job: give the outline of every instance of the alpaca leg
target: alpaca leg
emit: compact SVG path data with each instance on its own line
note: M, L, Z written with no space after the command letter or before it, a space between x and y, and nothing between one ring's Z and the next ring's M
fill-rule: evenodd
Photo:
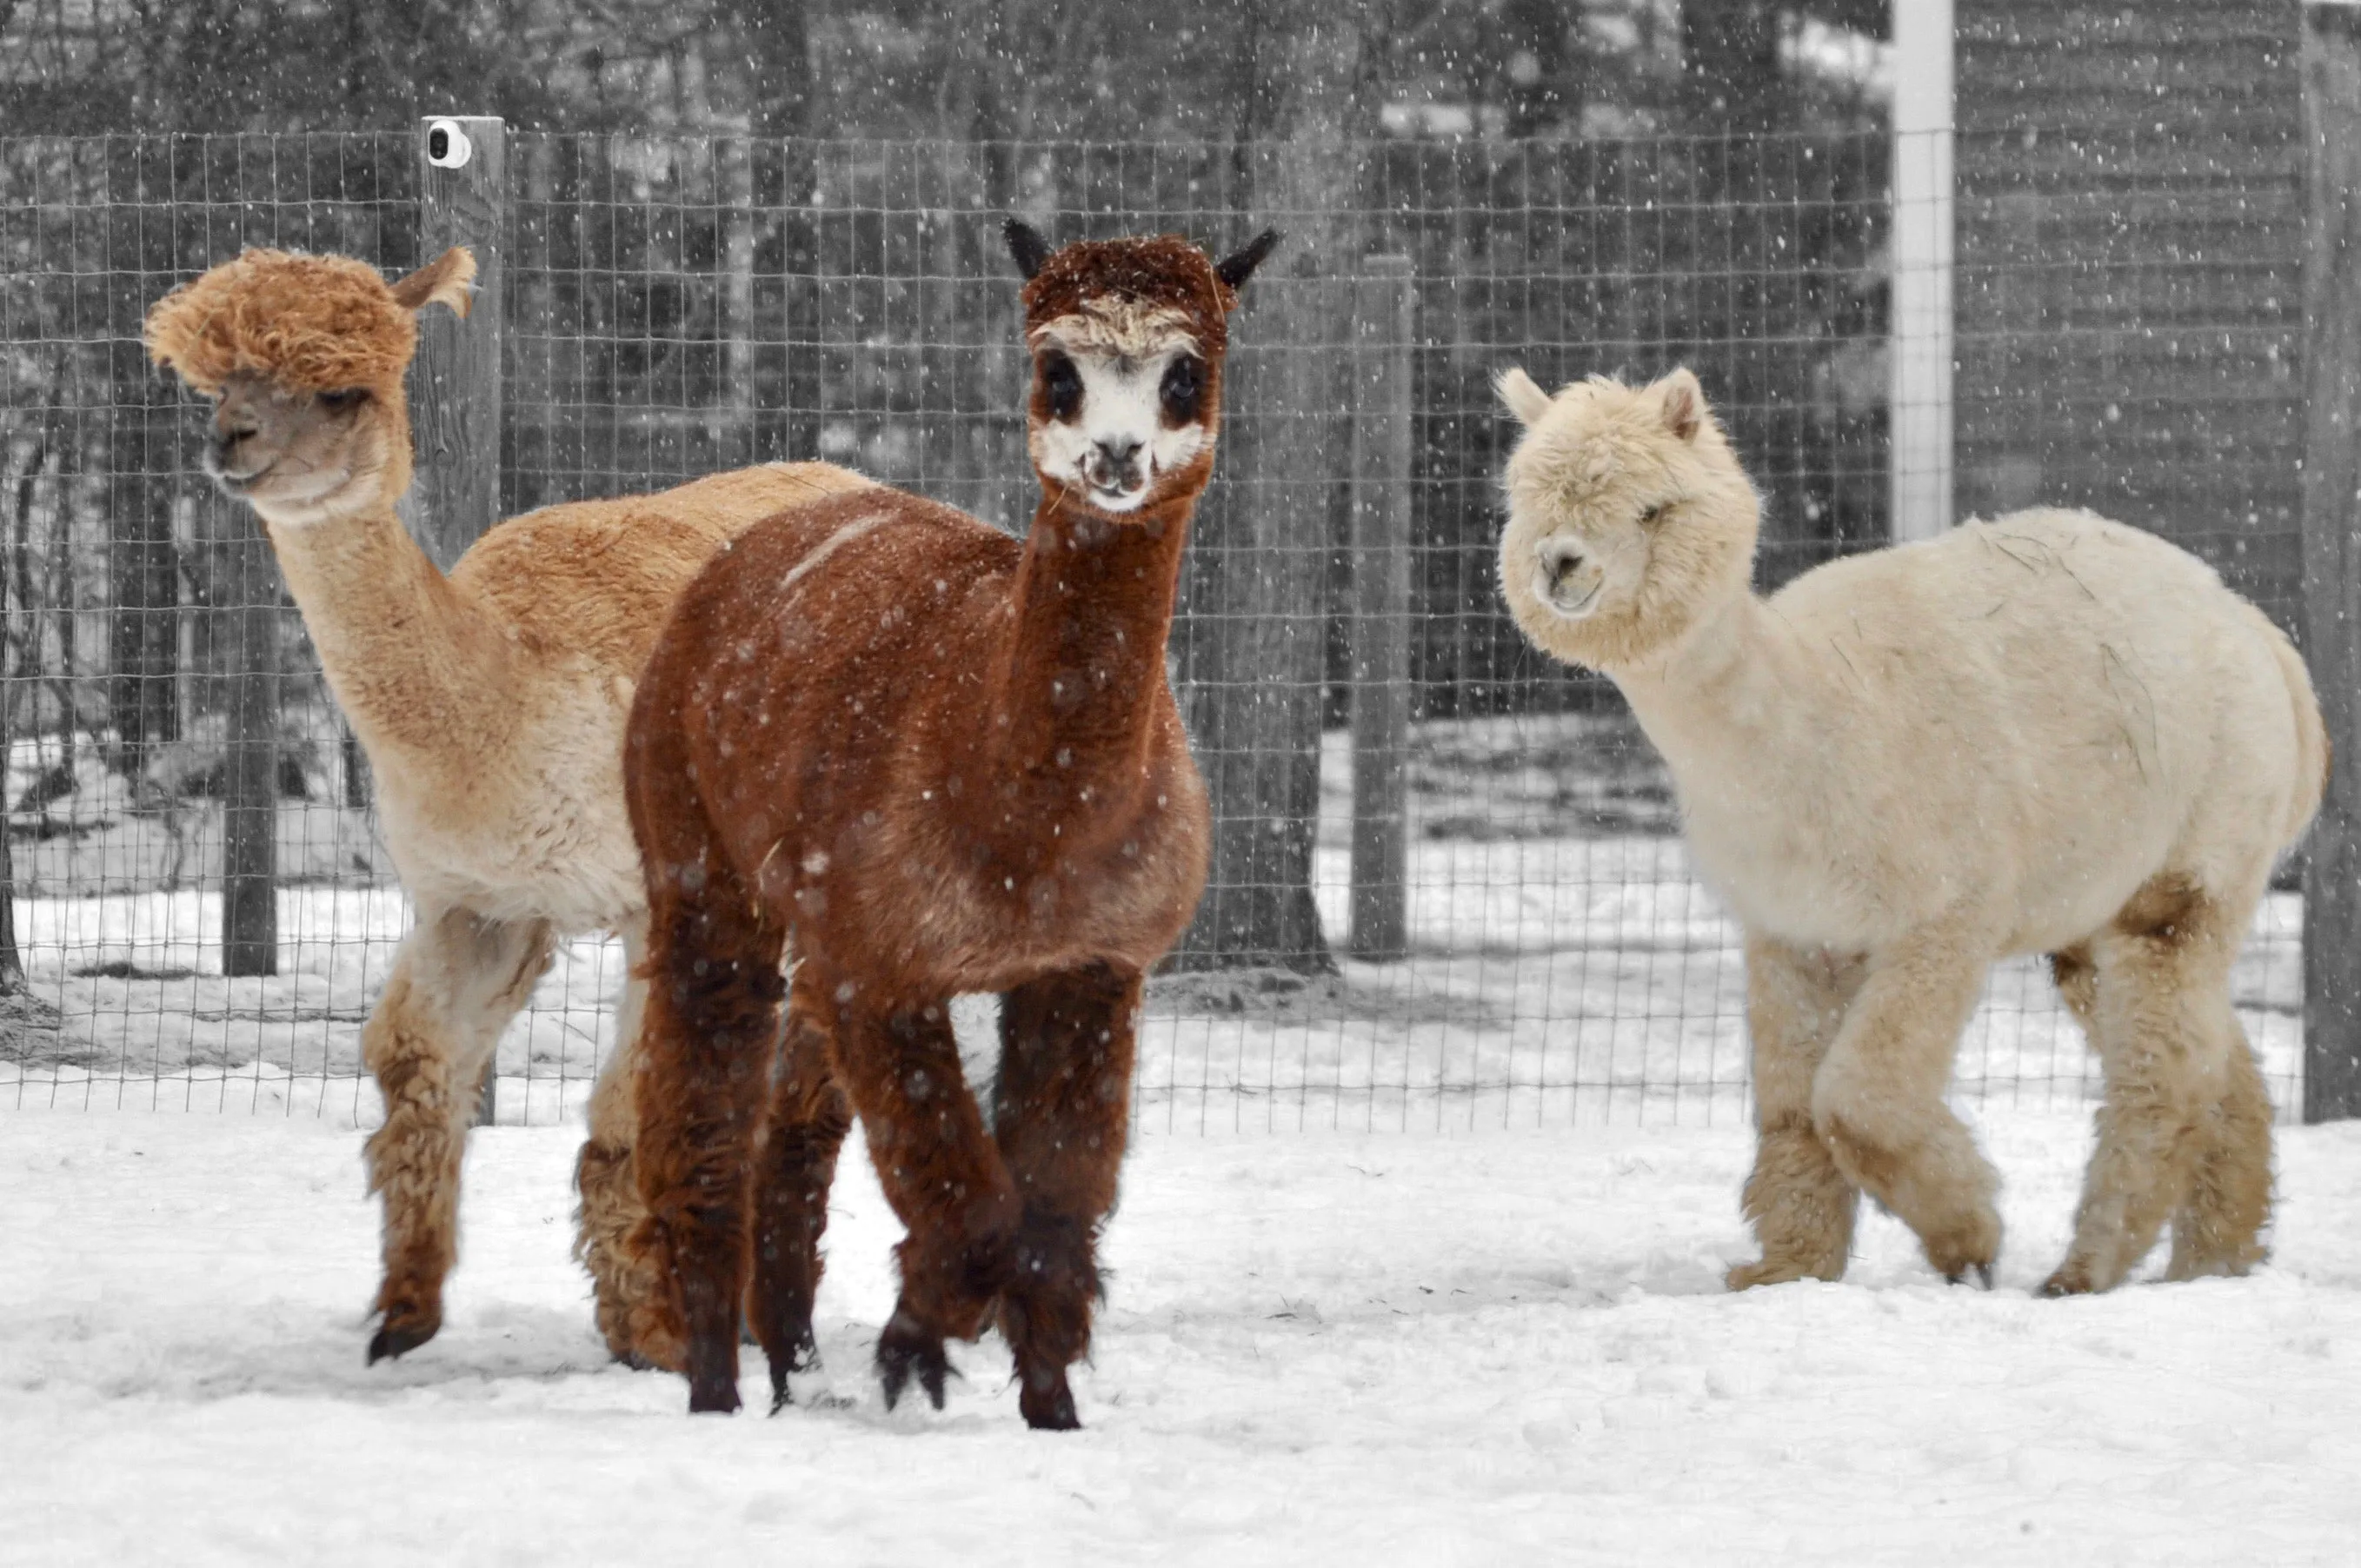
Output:
M2271 1104L2253 1053L2227 1001L2220 1025L2228 1038L2225 1086L2220 1100L2198 1121L2198 1150L2186 1200L2172 1218L2173 1245L2167 1278L2178 1280L2209 1275L2243 1275L2266 1255L2258 1239L2271 1205ZM2061 992L2096 1050L2099 1040L2097 970L2087 947L2052 954L2053 970Z
M2257 1170L2251 1131L2224 1119L2222 1139L2210 1138L2205 1124L2218 1109L2246 1124L2256 1112L2251 1091L2239 1085L2233 1056L2245 1053L2226 1001L2229 971L2243 922L2232 923L2220 904L2179 879L2159 879L2136 895L2115 924L2091 943L2097 971L2096 1043L2103 1061L2104 1097L2069 1255L2042 1288L2045 1295L2076 1294L2112 1288L2148 1252L2166 1220L2195 1196L2191 1185L2204 1156L2218 1149L2224 1156L2216 1191L2192 1230L2212 1233L2191 1244L2220 1256L2250 1246L2268 1210L2268 1142L2266 1118Z
M789 1401L788 1374L810 1366L814 1349L813 1308L823 1266L819 1245L827 1223L829 1199L840 1146L851 1125L851 1105L835 1074L832 1046L826 1031L824 1004L801 982L791 988L780 1063L772 1087L771 1110L755 1166L752 1236L754 1266L748 1314L769 1361L774 1410Z
M782 994L784 933L754 914L748 892L716 849L679 855L651 853L651 862L673 869L652 878L649 972L634 1096L638 1137L633 1157L646 1212L630 1240L631 1266L669 1285L663 1307L679 1317L665 1327L681 1338L692 1412L736 1410L741 1306L746 1274L746 1208L749 1157L773 1060Z
M2273 1107L2251 1047L2233 1012L2224 1024L2229 1039L2224 1094L2199 1122L2199 1148L2186 1199L2172 1219L2173 1243L2167 1277L2176 1281L2211 1275L2243 1276L2268 1255L2259 1235L2271 1212Z
M1815 1078L1812 1098L1813 1124L1843 1175L1913 1228L1936 1270L1956 1281L1973 1269L1988 1286L2000 1240L2000 1223L1993 1200L1998 1177L1944 1101L1957 1044L1981 986L1983 964L1963 955L1989 952L1980 934L1947 927L1912 934L1872 967Z
M995 1136L1023 1205L1012 1277L1001 1300L1000 1323L1016 1356L1022 1413L1032 1427L1064 1430L1080 1426L1065 1370L1088 1352L1093 1304L1104 1292L1094 1254L1099 1226L1114 1206L1126 1143L1141 977L1100 966L1037 981L1006 993L1002 1011L1003 1050L995 1089Z
M1809 1277L1836 1280L1845 1272L1858 1203L1858 1190L1846 1178L1814 1128L1811 1106L1814 1077L1862 979L1861 961L1804 953L1773 940L1754 936L1747 946L1748 1016L1758 1131L1756 1163L1744 1189L1743 1210L1762 1246L1762 1260L1731 1268L1725 1280L1731 1290Z
M596 1321L614 1358L628 1365L681 1370L684 1347L671 1323L664 1282L652 1276L629 1248L627 1240L644 1215L632 1154L636 1135L633 1088L647 986L642 971L647 944L644 926L635 923L621 931L627 963L613 1047L598 1077L589 1106L588 1135L577 1158L576 1183L579 1198L576 1255L593 1280Z
M456 1258L457 1205L467 1128L497 1041L547 966L553 943L545 922L489 922L463 908L425 913L401 948L391 976L363 1032L364 1056L382 1091L386 1120L367 1145L370 1190L383 1196L383 1278L376 1307L382 1321L368 1347L368 1360L399 1355L432 1338L440 1328L442 1283Z
M949 1368L943 1341L975 1338L1007 1280L1023 1206L965 1082L948 1009L937 1002L902 1007L880 1014L852 1003L837 1007L834 1025L839 1069L861 1119L882 1188L909 1234L896 1250L903 1287L894 1313L880 1337L876 1358L888 1407L895 1403L914 1373L935 1407L940 1409ZM830 982L814 975L815 992Z

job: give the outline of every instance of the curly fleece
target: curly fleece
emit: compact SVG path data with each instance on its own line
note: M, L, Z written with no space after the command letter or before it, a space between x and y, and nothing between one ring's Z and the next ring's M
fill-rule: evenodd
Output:
M207 271L155 303L146 318L146 342L152 359L204 394L215 394L229 377L242 370L264 375L291 389L321 392L357 387L397 390L416 348L415 313L398 302L377 271L359 260L339 256L307 256L256 247Z
M1051 255L1022 291L1028 332L1049 321L1082 313L1090 303L1115 301L1144 308L1164 307L1182 313L1193 327L1201 353L1218 356L1227 348L1226 314L1237 307L1237 295L1216 276L1213 264L1200 248L1176 235L1071 243Z

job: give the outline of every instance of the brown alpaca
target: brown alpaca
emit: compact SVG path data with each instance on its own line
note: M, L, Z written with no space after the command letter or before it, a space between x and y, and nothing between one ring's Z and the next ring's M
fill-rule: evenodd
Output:
M645 1270L677 1281L693 1411L737 1409L738 1319L750 1234L758 1262L747 1299L779 1405L807 1347L829 1187L851 1109L859 1112L884 1191L904 1223L900 1299L876 1350L889 1406L913 1375L941 1407L948 1338L972 1339L995 1320L1015 1353L1025 1419L1036 1428L1078 1425L1065 1369L1086 1352L1098 1284L1095 1236L1116 1195L1143 972L1186 927L1205 878L1209 808L1166 677L1165 649L1187 526L1214 458L1227 314L1275 234L1218 264L1174 236L1047 246L1012 222L1034 367L1027 441L1044 495L1024 543L953 510L893 490L807 504L752 529L692 584L653 654L631 718L625 784L650 882L650 951L639 1098ZM990 1132L964 1080L946 1003L955 993L1002 993L1002 1056ZM784 1061L769 1075L782 997L788 1007Z
M150 353L217 405L205 466L221 487L258 514L337 697L373 763L383 836L417 911L364 1035L365 1057L384 1091L386 1123L368 1143L371 1188L384 1195L384 1272L369 1358L401 1354L438 1332L443 1280L456 1255L456 1209L466 1125L491 1052L563 935L618 929L634 959L642 946L643 887L621 800L620 744L635 677L675 596L721 543L750 522L795 501L869 484L827 464L774 465L717 476L657 495L551 507L491 529L445 577L417 545L394 512L412 472L403 381L416 345L415 313L437 302L465 315L474 260L457 248L390 288L362 261L252 249L172 292L148 313ZM640 983L627 985L617 1050L595 1093L577 1179L583 1197L577 1246L596 1282L598 1321L615 1354L678 1365L679 1343L648 1332L652 1282L631 1277L618 1245L638 1218L625 1059L635 1032Z

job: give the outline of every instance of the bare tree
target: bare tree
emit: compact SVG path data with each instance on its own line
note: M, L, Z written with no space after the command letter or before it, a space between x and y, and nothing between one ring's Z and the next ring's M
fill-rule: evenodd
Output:
M109 761L118 771L136 779L145 769L154 748L179 739L179 565L170 525L173 498L180 488L177 459L186 421L139 346L137 324L148 299L170 276L170 225L150 221L142 205L170 194L150 187L152 156L144 159L132 138L109 138L106 176L113 202L104 214L113 332L106 348L110 386L107 543L109 659L106 707L115 740Z
M1365 30L1383 18L1312 0L1287 0L1241 16L1237 203L1258 222L1268 216L1292 231L1235 330L1220 482L1201 510L1186 593L1191 622L1180 651L1186 711L1213 798L1215 828L1210 889L1174 960L1181 968L1274 965L1309 973L1334 968L1312 893L1325 657L1328 565L1341 515L1345 358L1332 348L1344 340L1348 280L1365 242L1357 219L1361 144L1374 119Z

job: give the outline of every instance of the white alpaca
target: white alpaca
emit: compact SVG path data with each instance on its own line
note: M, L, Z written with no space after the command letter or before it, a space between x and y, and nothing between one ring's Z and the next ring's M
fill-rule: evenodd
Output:
M2228 997L2229 970L2278 854L2301 833L2320 802L2328 751L2310 680L2288 640L2206 566L2158 537L2079 511L2031 510L1819 567L1765 601L1749 590L1760 502L1686 368L1642 389L1598 378L1549 396L1516 369L1500 378L1502 399L1528 430L1509 463L1501 587L1518 623L1544 652L1611 675L1674 773L1695 858L1744 925L1759 1152L1744 1198L1763 1256L1730 1273L1731 1288L1843 1274L1861 1189L1913 1226L1940 1273L1990 1277L2000 1239L1993 1172L1943 1101L1958 1039L1992 961L2042 952L2102 1061L2106 1092L2070 1247L2045 1293L2103 1290L2118 1283L2172 1220L2171 1277L2241 1273L2259 1259L2270 1201L2270 1105Z

